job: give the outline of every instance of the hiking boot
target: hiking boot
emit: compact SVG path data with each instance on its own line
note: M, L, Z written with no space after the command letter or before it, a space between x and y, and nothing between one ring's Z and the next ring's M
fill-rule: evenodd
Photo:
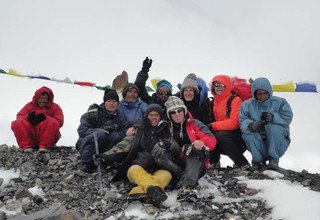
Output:
M90 174L95 172L95 166L84 164L83 163L80 169L82 172L89 173Z
M158 186L155 186L152 185L148 186L146 190L147 192L147 194L154 202L159 204L160 203L166 200L168 197L164 191L163 189Z
M268 167L269 169L274 170L279 170L279 162L275 160L271 159L269 162Z
M253 163L251 167L250 166L249 171L253 172L256 171L260 171L262 167L263 166L259 163Z
M177 201L187 201L191 200L189 201L196 200L198 197L198 193L196 189L194 187L190 186L182 186L178 192L177 199Z
M46 153L50 151L49 149L45 148L39 148L39 151L37 152L42 153Z
M22 151L29 153L33 152L33 148L31 147L29 148L27 148Z
M218 162L214 163L213 162L210 166L210 168L215 169L216 169L216 170L221 168L221 164L219 160Z
M138 201L145 204L152 204L152 199L145 193L135 193L133 194L129 194L127 198L127 199L129 202Z

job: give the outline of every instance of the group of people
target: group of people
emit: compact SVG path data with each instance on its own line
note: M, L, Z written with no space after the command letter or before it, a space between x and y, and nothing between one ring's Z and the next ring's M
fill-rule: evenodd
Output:
M290 144L289 126L292 120L293 113L288 102L283 98L273 96L272 87L268 79L262 77L255 80L252 84L252 93L253 97L243 102L240 97L236 96L232 93L231 78L226 75L220 75L213 77L211 84L211 92L213 100L208 99L208 90L204 82L194 74L190 74L183 80L178 93L173 94L172 85L165 79L158 82L156 86L156 92L150 96L146 89L146 83L149 77L149 71L152 65L152 60L147 57L143 62L141 71L137 75L134 83L129 83L123 88L121 101L117 92L112 89L105 89L102 103L90 105L87 112L81 116L78 132L79 136L76 147L80 154L83 172L93 173L98 162L106 169L116 162L121 164L117 169L112 181L118 181L125 178L136 185L129 193L128 199L160 203L167 199L165 189L170 183L179 189L177 200L181 201L193 197L197 197L196 187L200 178L204 176L208 167L220 168L220 154L226 155L234 162L234 166L244 170L259 170L263 165L267 165L270 169L279 169L279 160ZM32 100L17 114L17 118L11 125L19 146L23 151L30 152L39 149L40 152L45 152L54 147L61 136L59 130L63 123L63 114L61 108L53 100L53 92L48 87L43 87L36 91ZM243 154L248 149L252 155L252 166Z

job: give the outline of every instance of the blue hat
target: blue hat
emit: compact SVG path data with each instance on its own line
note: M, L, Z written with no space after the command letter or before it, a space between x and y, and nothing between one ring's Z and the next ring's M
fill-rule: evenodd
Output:
M170 82L164 79L162 80L160 80L156 85L157 89L156 87L156 91L159 91L160 88L164 86L166 86L170 91L171 93L172 91L172 86Z

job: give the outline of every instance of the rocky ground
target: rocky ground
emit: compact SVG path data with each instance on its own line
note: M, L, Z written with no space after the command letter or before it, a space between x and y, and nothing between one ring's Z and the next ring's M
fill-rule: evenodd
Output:
M125 216L124 210L133 205L140 205L139 202L130 203L126 200L127 194L132 185L125 181L109 184L113 172L103 174L103 195L100 194L97 174L86 174L80 171L79 153L73 147L58 147L48 153L23 153L15 147L9 147L5 145L0 145L0 169L13 169L20 173L20 177L12 179L9 184L1 187L0 196L0 210L15 211L11 213L0 211L0 219L136 219L136 217ZM177 213L173 219L270 219L271 208L267 207L264 200L250 198L258 192L249 188L238 180L237 176L244 176L250 179L268 179L269 177L259 172L244 171L228 167L221 170L209 169L207 175L202 179L216 186L222 196L235 199L226 204L216 202L214 193L207 193L198 200L191 203L185 203L172 207L163 205L156 207L149 205L143 205L145 211L156 219L168 219L164 213ZM283 179L293 182L298 182L314 191L320 191L320 174L309 174L307 171L297 172L285 170ZM36 186L43 190L43 195L33 195L29 189ZM3 181L0 176L0 186Z

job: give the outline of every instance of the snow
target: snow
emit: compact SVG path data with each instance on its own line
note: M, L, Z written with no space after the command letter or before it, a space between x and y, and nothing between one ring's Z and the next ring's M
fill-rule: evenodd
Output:
M256 1L252 0L238 1L227 1L205 0L199 4L193 0L179 1L161 0L132 2L128 1L90 1L77 0L48 2L40 0L26 1L25 0L2 1L2 11L0 15L0 26L3 30L0 37L0 69L7 70L13 68L25 74L35 75L40 74L58 79L69 77L73 81L92 81L102 86L112 84L112 79L124 70L129 72L129 82L134 80L136 73L140 70L143 59L147 56L155 60L150 71L150 79L163 76L175 85L183 80L187 73L194 72L208 82L215 74L226 73L245 78L263 76L267 77L275 84L290 81L298 82L307 80L316 83L319 91L320 82L318 61L320 31L319 26L319 1L311 0ZM90 104L102 102L103 91L94 88L37 79L22 78L0 74L0 101L1 105L0 124L0 144L17 145L9 125L19 110L32 98L34 91L42 86L47 86L54 90L56 102L62 107L65 117L65 124L61 130L62 136L57 145L74 146L78 137L77 130L80 118ZM316 93L274 93L289 100L294 113L291 129L292 141L287 152L280 160L280 167L297 171L307 170L313 173L320 173L320 116L320 95ZM282 174L265 170L265 174L274 180L248 180L242 177L237 177L260 192L255 196L265 199L273 210L272 219L320 219L320 194L300 185L282 180ZM203 193L211 193L222 203L227 203L230 198L223 198L217 187L218 183L209 183L204 177L200 182ZM140 206L132 205L126 210L126 214L153 219ZM4 179L1 189L13 178L20 175L12 171L0 169L0 177ZM173 208L176 204L176 192L170 192L166 205ZM222 166L233 165L228 158L222 157ZM175 213L164 213L163 218L171 218ZM35 186L31 191L41 194ZM245 156L250 160L250 153L246 152Z

